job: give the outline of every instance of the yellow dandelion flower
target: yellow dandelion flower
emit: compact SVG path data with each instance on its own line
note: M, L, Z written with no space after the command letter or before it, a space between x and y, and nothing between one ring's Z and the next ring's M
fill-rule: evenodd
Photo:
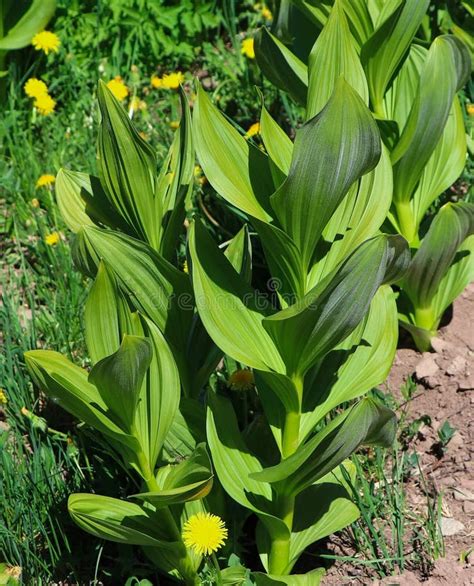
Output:
M116 76L115 78L111 80L106 84L109 89L118 100L122 101L129 95L129 91L127 87L120 76Z
M272 20L273 16L272 13L268 7L264 6L263 6L261 10L261 13L262 17L266 20Z
M7 398L5 391L2 389L0 389L0 404L7 404L8 401Z
M152 87L157 88L159 88L163 86L163 80L158 76L154 74L155 75L152 75L150 80Z
M27 80L24 86L24 90L27 96L31 98L37 98L43 95L48 94L48 89L46 84L41 80L35 78L31 78Z
M60 242L61 237L59 233L60 232L54 232L50 234L49 234L45 237L45 241L47 245L52 246L54 246Z
M177 89L184 81L184 75L180 72L175 72L170 74L165 74L162 79L162 87L169 89Z
M250 59L254 59L255 57L254 44L254 39L252 38L247 38L242 41L241 48L241 53Z
M469 116L474 116L474 104L470 103L471 104L467 104L466 109L467 112Z
M42 174L38 179L36 183L36 187L37 189L41 187L48 187L54 184L55 182L55 175L49 174Z
M243 391L252 390L254 383L254 379L252 371L245 369L234 371L228 380L228 386L233 390L239 391Z
M34 36L32 40L32 44L36 50L42 50L47 56L51 50L51 52L58 52L61 43L59 38L56 34L49 31L42 31Z
M34 102L34 106L40 114L45 116L49 115L55 111L56 102L49 94L44 94L37 97Z
M198 555L209 555L217 551L224 543L228 536L228 532L223 521L219 516L208 513L199 512L188 519L184 525L183 530L183 540L187 548L192 548Z
M260 131L260 124L258 121L250 126L245 135L245 138L248 138L256 136Z
M35 208L39 208L40 207L40 203L38 199L37 198L33 198L31 201L31 205Z
M183 263L183 265L182 269L184 273L189 274L189 271L188 262L186 258Z

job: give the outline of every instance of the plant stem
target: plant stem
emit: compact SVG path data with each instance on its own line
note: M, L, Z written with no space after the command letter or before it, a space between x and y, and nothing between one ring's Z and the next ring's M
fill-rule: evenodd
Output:
M409 245L414 245L417 241L417 229L413 212L411 206L410 201L400 201L395 201L395 208L401 234L408 241Z
M415 307L414 317L415 319L415 325L425 331L419 332L412 332L412 336L419 351L424 352L431 350L431 339L436 333L438 324L431 305L427 305L422 307L420 306Z
M287 568L289 564L291 533L293 526L295 499L294 495L278 495L276 503L276 508L279 516L287 526L290 535L286 538L277 537L272 539L269 557L269 572L276 575L281 575L287 572ZM297 450L299 443L299 436L303 387L303 378L295 374L292 379L298 394L298 411L290 411L286 413L282 439L282 459L288 458Z

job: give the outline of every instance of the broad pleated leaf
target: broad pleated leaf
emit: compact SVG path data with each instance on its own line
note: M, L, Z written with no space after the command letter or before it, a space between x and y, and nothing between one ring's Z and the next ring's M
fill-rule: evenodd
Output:
M204 498L210 491L212 487L212 480L213 476L211 463L204 444L199 444L191 457L176 465L168 465L160 468L157 480L160 487L160 492L148 492L136 494L130 498L137 498L150 503L157 508L188 501Z
M159 518L149 509L137 504L109 497L92 494L77 493L70 496L68 500L68 510L75 523L84 530L100 538L130 545L154 546L162 548L171 548L174 544L168 540L166 534L159 524Z
M384 221L392 203L393 179L389 154L386 148L382 145L382 155L380 161L373 171L363 176L349 191L347 195L339 205L324 230L321 241L316 250L315 263L311 269L307 279L306 290L310 289L333 270L360 244L377 233Z
M463 86L470 73L471 64L469 52L463 43L453 36L443 36L435 39L428 53L420 78L419 88L412 109L399 141L392 153L392 162L394 166L394 199L400 201L408 201L421 177L424 168L433 153L443 133L456 92Z
M109 409L105 403L96 387L88 381L88 371L74 365L59 353L45 350L34 350L25 353L25 360L32 378L44 393L63 408L77 418L106 435L113 440L136 451L138 445L136 439L127 434L114 422L113 417L108 416Z
M283 130L272 117L264 106L262 105L260 121L260 133L267 152L271 159L285 176L287 176L290 168L293 150L293 144L291 140Z
M90 194L92 190L90 182L90 177L88 174L70 171L66 169L60 169L56 178L56 195L60 212L63 219L67 225L73 232L77 232L83 225L93 225L94 223L86 212L86 201L80 194L84 190Z
M300 439L304 440L321 420L333 409L345 402L358 398L385 381L390 370L397 347L398 333L397 307L395 301L395 296L390 286L386 285L381 287L374 297L367 315L350 336L349 336L312 369L305 378L305 387L300 428Z
M116 352L120 345L124 333L132 333L130 322L131 318L131 312L112 272L107 269L105 263L101 261L94 284L91 288L86 302L84 316L86 341L89 355L93 363Z
M384 117L383 99L391 78L404 58L428 8L429 0L407 0L380 25L362 48L361 57L366 71L369 88L369 92L373 109L379 116Z
M198 158L206 177L215 190L227 201L239 209L252 216L266 221L270 218L268 211L268 197L273 190L273 185L266 155L248 141L230 124L213 104L202 88L198 86L198 96L194 107L193 118L193 124L194 136Z
M295 513L290 548L290 561L289 572L303 551L310 545L346 527L359 518L360 513L357 507L352 501L344 484L340 467L326 475L298 495L295 502ZM349 475L354 476L354 466L350 461L346 461L341 464Z
M275 466L266 468L261 472L251 474L251 478L262 482L279 483L276 488L284 494L297 494L313 484L334 469L362 445L380 445L386 447L391 445L395 436L396 426L396 417L394 412L369 398L365 398L333 419L325 428L305 443L299 446L295 453Z
M455 182L461 174L466 162L467 145L462 110L458 99L456 96L445 127L437 146L423 170L419 183L413 196L413 208L417 225L421 222L428 209L435 199Z
M474 233L474 204L460 202L456 204L448 203L438 212L413 259L409 269L403 281L403 287L415 306L424 307L430 306L432 300L444 276L455 258L456 253L463 241L470 235Z
M344 340L357 326L366 315L373 297L381 285L398 280L404 274L409 262L409 252L405 241L402 237L381 235L365 242L336 270L309 292L302 300L272 316L265 319L263 323L274 339L286 364L288 373L297 373L301 376L329 351Z
M178 369L172 352L163 335L155 324L144 316L143 321L143 330L152 347L152 357L150 365L140 389L139 400L134 422L135 432L149 461L151 470L153 470L160 454L162 448L178 412L181 392Z
M113 354L100 360L92 369L88 380L96 386L104 402L115 417L117 421L121 421L126 430L133 433L133 424L141 387L144 378L151 361L153 349L148 339L136 336L125 335L119 349Z
M99 130L98 145L98 166L101 183L111 203L128 224L133 227L139 236L154 248L158 248L161 234L160 224L163 214L159 198L155 198L156 180L156 160L153 150L139 134L122 106L103 82L99 82L98 99L102 118Z
M258 572L253 572L252 576L255 580L256 586L319 586L320 583L326 572L323 567L309 571L307 574L300 574L284 575L280 576L271 574L266 574Z
M367 81L357 51L356 45L350 32L341 0L336 0L332 9L328 20L312 49L309 58L309 81L306 111L306 118L310 119L321 111L330 98L338 80L342 75L347 83L358 92L365 104L368 105L368 92Z
M236 271L243 279L246 283L250 284L252 275L252 254L251 243L247 225L244 225L238 233L231 240L224 253Z
M369 111L359 96L344 80L340 78L328 104L320 114L309 121L297 132L292 162L288 178L271 198L271 203L284 230L288 233L302 253L304 264L308 266L320 237L325 226L353 183L376 166L381 154L381 143L378 128Z
M303 105L305 105L306 101L308 81L308 73L307 66L276 37L266 28L262 27L255 36L255 53L257 62L264 75L277 87L289 93L293 99Z
M209 334L218 347L234 359L261 370L274 370L284 373L284 365L274 344L262 324L264 315L255 308L255 293L239 276L225 256L218 248L204 227L200 222L195 222L189 230L189 247L192 260L192 278L197 307L201 318Z
M250 453L242 437L232 405L228 399L209 393L206 432L214 466L219 480L229 496L243 506L257 513L267 528L276 537L288 538L289 531L283 521L266 512L271 508L272 492L269 484L251 479L253 473L262 472L262 467L257 458Z
M0 39L0 51L8 51L23 48L30 44L35 34L44 30L49 21L54 15L56 8L56 0L33 0L30 6L18 21L7 31L3 31L3 38ZM5 12L8 4L3 2L1 19L4 19L4 26L6 23L6 16ZM24 4L16 5L15 11L24 6Z
M74 258L83 271L94 276L101 259L105 261L108 269L112 270L121 289L130 296L131 302L138 311L147 316L157 325L171 343L180 348L185 347L193 313L194 302L188 276L171 265L150 247L144 243L119 233L92 227L83 227L78 234L73 251Z

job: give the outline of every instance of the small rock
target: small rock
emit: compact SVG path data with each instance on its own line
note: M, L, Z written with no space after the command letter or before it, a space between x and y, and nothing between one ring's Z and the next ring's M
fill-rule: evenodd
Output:
M441 338L436 337L431 339L431 345L434 351L438 353L441 353L448 350L449 349L451 345L447 342Z
M470 515L474 514L474 502L470 501L465 501L463 505L463 510L466 514L470 514Z
M464 532L465 528L464 524L457 520L453 518L445 517L441 517L441 532L443 536L452 536Z
M460 391L474 390L474 373L470 373L467 377L458 381L458 387Z
M458 501L473 501L474 503L474 492L471 491L462 487L459 487L454 489L453 494L454 499Z
M416 366L415 371L417 379L424 379L430 377L434 375L438 372L439 368L434 359L433 355L429 353L423 353L423 357L420 362Z
M466 368L467 364L466 359L461 356L456 356L449 366L447 367L446 372L448 375L452 376L460 374L464 372Z

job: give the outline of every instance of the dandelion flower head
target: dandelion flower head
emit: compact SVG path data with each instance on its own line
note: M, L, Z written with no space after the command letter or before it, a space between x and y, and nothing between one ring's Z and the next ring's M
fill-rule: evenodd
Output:
M106 84L108 88L112 93L119 101L123 101L129 94L129 91L127 87L120 76L116 76L115 78L111 80Z
M184 81L184 75L180 72L175 72L170 74L165 74L162 79L162 87L169 89L177 89Z
M245 135L246 138L249 138L257 135L260 131L260 124L258 121L250 126Z
M35 78L31 78L27 80L24 86L24 90L27 96L31 98L37 98L43 95L48 95L48 90L47 85L41 80Z
M254 59L255 57L254 44L254 39L252 38L247 38L242 41L241 49L241 53L250 59Z
M161 78L160 77L156 75L152 75L150 81L151 85L155 88L159 88L163 86L163 82Z
M36 188L52 186L55 182L55 176L51 174L42 174L38 179L36 183Z
M49 94L44 94L37 97L34 102L34 106L40 114L45 116L49 115L55 111L56 102Z
M50 234L48 234L45 238L46 245L53 246L59 243L60 239L60 235L58 232L54 232Z
M61 44L59 37L55 33L48 31L43 31L38 33L34 36L32 40L32 44L36 50L42 50L47 56L51 52L58 52L59 48Z
M183 530L183 540L187 548L193 549L198 555L209 555L217 551L224 543L228 536L228 532L223 521L219 516L208 513L199 512L188 519L184 525Z

